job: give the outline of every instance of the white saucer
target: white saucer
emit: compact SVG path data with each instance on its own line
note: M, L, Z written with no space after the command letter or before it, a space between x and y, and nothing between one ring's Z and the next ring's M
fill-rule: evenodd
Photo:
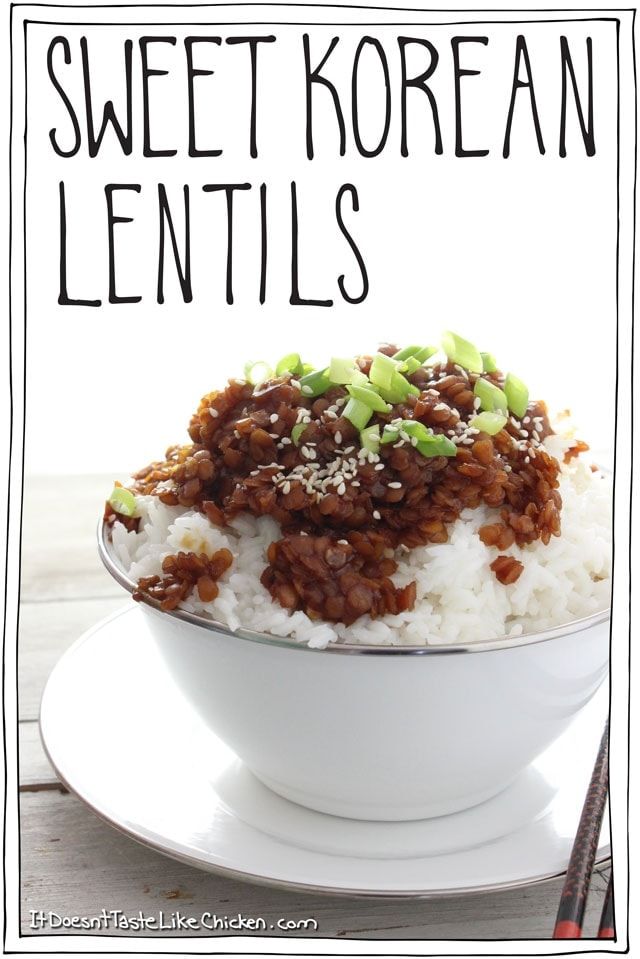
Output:
M427 897L516 886L559 876L566 868L606 714L608 697L604 687L563 736L503 794L466 812L419 822L383 823L354 821L313 812L277 796L256 780L225 745L209 732L179 692L157 653L142 612L133 606L96 625L67 652L51 674L42 701L40 721L43 744L61 780L106 821L145 845L201 868L268 884L331 894ZM597 859L610 856L606 815Z

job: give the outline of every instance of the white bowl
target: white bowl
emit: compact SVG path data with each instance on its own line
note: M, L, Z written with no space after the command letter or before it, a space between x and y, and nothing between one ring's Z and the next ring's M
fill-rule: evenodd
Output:
M335 645L321 651L270 635L241 630L234 633L223 625L183 611L161 612L155 602L145 599L142 603L153 637L177 685L213 731L226 742L260 780L282 796L316 810L349 818L388 821L417 819L453 813L488 799L509 785L564 730L595 693L607 674L609 651L609 610L553 629L509 639L443 647ZM131 593L136 586L120 571L102 525L99 530L99 552L109 572Z

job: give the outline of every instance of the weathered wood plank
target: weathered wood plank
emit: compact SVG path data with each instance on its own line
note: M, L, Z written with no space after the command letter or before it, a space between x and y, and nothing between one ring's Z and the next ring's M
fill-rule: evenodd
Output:
M102 598L98 599L21 604L18 652L19 720L37 720L40 701L46 680L53 667L62 654L81 634L103 618L130 602L122 592L117 598Z
M87 596L117 596L121 591L103 567L97 555L95 532L104 501L112 486L113 477L105 475L92 476L26 476L24 487L21 590L21 601L68 598Z
M46 756L40 739L38 722L33 721L19 722L19 784L21 789L49 788L55 786L58 780Z
M161 910L167 922L173 912L198 919L205 911L221 916L263 917L269 926L281 918L317 920L318 930L296 935L365 939L474 939L545 938L550 936L561 886L560 880L505 892L427 902L413 901L356 900L301 894L248 884L208 874L171 860L141 846L102 823L72 795L51 791L21 794L22 856L22 932L31 936L50 931L29 929L30 910L52 911L62 916L96 916L102 908L121 910L125 916L137 915L140 909L147 916L158 916ZM604 894L604 881L600 877L590 895L585 933L594 935ZM182 931L179 935L211 935L205 930ZM163 938L171 932L150 933ZM114 934L111 929L100 934Z

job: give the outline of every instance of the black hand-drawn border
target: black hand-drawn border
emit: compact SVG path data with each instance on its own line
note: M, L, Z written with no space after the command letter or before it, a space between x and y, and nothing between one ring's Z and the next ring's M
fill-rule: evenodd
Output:
M219 26L360 26L364 27L506 25L532 23L614 22L616 26L617 103L616 108L616 276L615 287L616 309L616 343L613 492L613 523L615 529L619 385L620 153L620 18L613 16L577 17L577 13L602 12L602 8L479 9L467 8L410 8L346 4L268 3L269 7L383 11L387 12L464 14L501 13L525 14L529 13L570 14L574 16L530 20L514 18L508 19L437 22L345 22L263 21L223 22ZM3 686L5 681L5 646L7 639L7 611L10 513L11 499L10 483L14 441L13 418L12 331L13 317L11 289L13 213L13 180L12 173L13 121L13 20L14 8L33 7L82 11L89 9L201 8L212 9L257 6L249 0L230 3L166 3L98 4L87 7L61 3L11 3L9 31L10 58L9 215L9 449L8 464L5 575L4 594L5 608L1 670ZM19 634L26 418L27 321L26 238L27 144L27 28L29 24L62 26L212 26L212 21L154 22L97 22L37 20L24 19L24 174L22 196L23 235L23 327L24 331L22 448L18 560L18 604L16 628L16 664ZM629 606L628 664L631 673L631 542L633 487L634 370L635 268L637 159L637 122L634 133L633 220L631 268L631 311L630 444L631 466L629 506L630 532L628 548ZM3 701L2 720L4 767L3 854L3 952L8 955L27 954L33 950L7 950L6 840L7 820L7 786L6 715ZM635 43L636 7L620 8L611 12L632 13L631 32L635 108L637 116L637 81ZM533 954L528 955L561 956L615 951L605 949L605 940L594 939L594 949ZM627 782L627 926L629 914L629 786ZM16 670L16 764L19 768L18 678ZM18 794L18 884L21 885L20 803ZM137 951L131 955L178 955L173 952L151 949ZM41 939L36 935L24 935L20 930L21 906L18 902L18 939ZM476 940L482 943L532 941L525 938ZM97 950L90 955L122 955L125 950ZM181 955L234 955L223 951L205 953L183 951ZM303 952L264 952L265 956L308 955ZM79 954L74 950L46 950L47 954L72 955ZM612 591L615 577L615 536L613 543ZM393 940L399 942L429 941L412 938ZM615 949L616 954L628 954L630 950L628 939L623 953ZM250 934L247 938L283 938ZM88 938L103 939L99 934L84 933ZM612 629L610 625L608 650L611 655ZM627 712L628 729L630 724L630 691ZM194 938L214 939L218 936L202 935ZM611 701L611 677L609 673L609 705ZM52 935L67 937L69 933L48 933ZM452 953L451 956L466 956L470 953ZM630 747L627 756L627 768L630 762ZM379 941L376 937L359 941ZM122 939L141 938L122 935ZM345 953L326 953L328 957ZM611 812L609 808L609 825L611 829ZM513 957L518 953L502 953ZM422 953L426 957L436 953Z

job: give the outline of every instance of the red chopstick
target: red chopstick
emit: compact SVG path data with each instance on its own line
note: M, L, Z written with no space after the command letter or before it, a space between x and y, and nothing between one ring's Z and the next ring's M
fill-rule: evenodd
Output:
M613 894L613 873L611 872L604 901L598 934L598 938L607 938L616 939Z
M589 886L596 855L608 788L608 720L604 730L573 846L558 910L553 938L580 938L582 934L582 927Z

